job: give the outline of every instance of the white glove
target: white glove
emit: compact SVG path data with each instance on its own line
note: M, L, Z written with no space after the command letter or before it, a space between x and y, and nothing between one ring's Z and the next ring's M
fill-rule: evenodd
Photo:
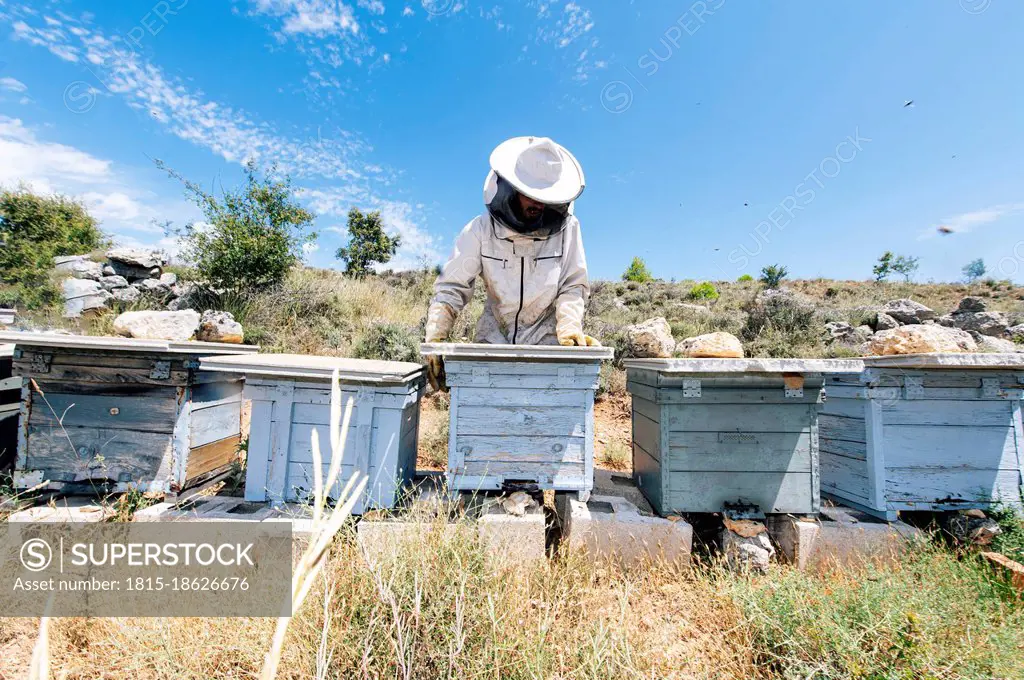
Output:
M582 322L585 309L583 298L571 298L560 301L556 304L556 334L559 344L565 346L600 346L600 341L583 333Z
M455 312L445 303L436 302L430 305L425 331L425 343L446 342L456 317ZM444 389L444 367L442 358L438 355L427 356L427 376L430 384L434 390Z

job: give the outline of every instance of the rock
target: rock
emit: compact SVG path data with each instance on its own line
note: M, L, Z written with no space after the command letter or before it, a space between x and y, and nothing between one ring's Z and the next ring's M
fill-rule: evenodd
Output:
M671 329L665 317L657 317L638 324L626 327L625 332L628 356L639 358L667 358L671 357L676 345L671 333Z
M762 572L766 572L775 553L766 529L762 523L743 521L743 525L739 527L740 522L727 522L726 527L722 533L722 551L726 557L728 566L732 569L738 571L752 570ZM760 526L761 531L756 531L747 524ZM742 533L730 529L729 525L741 529Z
M137 281L133 283L133 287L137 287L141 293L160 299L166 298L171 296L171 286L166 284L160 279L149 278Z
M73 255L71 256L55 256L53 259L55 269L59 271L73 271L73 267L77 263L83 262L88 260L88 255Z
M158 267L148 268L143 268L112 260L109 264L111 274L122 276L131 282L153 278L159 278L162 270Z
M906 324L919 324L931 319L934 319L936 315L933 310L924 305L909 299L899 299L890 301L884 307L883 312L894 318L899 322Z
M899 327L900 325L896 319L890 315L884 312L878 312L875 322L874 329L876 331L891 330Z
M868 326L863 326L856 328L845 322L830 322L825 324L825 329L829 336L832 343L836 341L849 344L859 344L868 340L872 334L872 329Z
M198 330L201 316L193 310L181 311L139 311L125 312L116 318L113 325L114 331L121 335L135 338L168 340L173 341L186 341L192 338Z
M70 278L63 281L63 295L65 302L65 318L76 318L88 311L104 308L111 295L98 282L91 280Z
M724 332L715 332L685 339L678 344L676 348L684 357L699 358L744 358L742 343L734 335Z
M1024 324L1018 324L1007 329L1006 334L1008 336L1016 343L1024 343Z
M958 544L965 547L980 547L989 545L996 536L1000 535L1002 531L998 523L987 517L982 512L963 511L944 516L942 523L943 528L954 540Z
M689 303L675 303L674 308L680 311L687 312L691 312L698 315L706 315L711 313L711 311L708 307L701 305Z
M177 285L178 279L177 275L173 273L164 273L160 275L159 280L160 283L167 286L171 289Z
M501 501L502 506L506 513L519 517L525 516L527 510L540 505L530 495L522 491L517 491Z
M108 263L103 266L103 276L113 276L117 275L113 267Z
M244 332L242 325L236 321L231 313L224 311L205 310L202 315L197 334L197 340L209 342L215 342L239 344L243 342Z
M105 290L112 291L116 289L126 288L129 286L129 282L123 277L115 275L113 276L104 276L99 279L100 284Z
M961 299L953 313L953 314L962 313L973 313L986 311L986 303L983 298L972 296L968 296Z
M957 313L941 318L940 323L967 331L974 331L986 335L996 337L1004 335L1010 326L1009 320L1003 312L968 312L966 313Z
M139 301L142 297L142 295L138 288L133 286L128 286L121 288L117 288L110 291L113 300L126 304L133 304Z
M976 333L970 333L977 343L980 350L984 352L1007 353L1014 353L1024 351L1024 347L1022 347L1009 340L992 337Z
M870 326L865 324L858 326L855 330L858 335L858 342L864 342L868 340L873 335L874 331Z
M99 263L88 260L82 260L71 263L70 270L74 278L92 280L99 280L102 276L103 266Z
M105 256L111 261L143 269L162 268L168 261L167 256L161 251L135 248L119 247L108 251Z
M958 329L948 328L935 324L917 324L879 332L872 337L867 348L871 354L886 355L943 352L972 352L977 350L977 346L973 338L967 333Z

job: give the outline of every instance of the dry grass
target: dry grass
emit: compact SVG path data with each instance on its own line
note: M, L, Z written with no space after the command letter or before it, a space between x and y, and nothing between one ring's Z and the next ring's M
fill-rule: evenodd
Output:
M449 438L449 394L435 392L422 399L420 409L419 444L418 448L417 469L436 471L447 469Z

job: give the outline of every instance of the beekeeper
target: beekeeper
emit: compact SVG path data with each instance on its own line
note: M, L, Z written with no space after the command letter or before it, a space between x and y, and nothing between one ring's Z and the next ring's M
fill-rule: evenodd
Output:
M601 343L584 333L582 323L590 286L578 219L573 216L573 204L585 188L584 174L573 154L547 137L517 137L500 144L490 155L490 171L484 184L485 213L472 220L457 237L454 250L435 284L426 326L426 342L445 342L457 317L471 298L476 279L481 277L487 292L487 302L476 327L475 342L530 345L551 344L593 346ZM437 383L442 371L441 357L430 357L430 382Z

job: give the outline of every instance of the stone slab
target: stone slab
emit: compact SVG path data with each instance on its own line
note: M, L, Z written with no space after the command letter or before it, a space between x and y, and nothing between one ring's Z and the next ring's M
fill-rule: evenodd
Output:
M692 547L693 531L691 525L681 519L672 520L642 515L636 506L624 498L617 496L594 494L585 504L569 493L556 496L556 511L561 522L564 548L582 551L593 558L611 560L627 565L663 560L672 563L689 563Z
M515 564L545 559L546 553L545 544L546 536L546 518L542 507L535 507L527 509L524 516L520 517L506 513L500 505L490 505L477 520L477 532L482 543L491 556L502 564L508 563Z
M593 493L599 495L618 496L624 498L637 507L641 514L649 516L657 516L650 504L637 485L634 479L629 474L600 469L594 469L594 486Z
M625 368L650 370L668 374L714 374L759 373L779 374L786 373L826 373L830 374L849 373L861 373L865 365L860 359L823 359L729 358L686 358L664 359L649 358L651 359L626 359L623 363Z
M8 523L92 523L104 521L115 513L112 505L105 505L97 502L95 498L89 497L66 497L51 503L27 508L11 514L7 519Z
M833 564L856 564L871 560L894 561L905 551L909 549L918 541L926 541L927 537L922 531L901 521L885 522L860 511L842 506L823 507L819 515L819 532L812 549L806 557L805 566L812 569L825 568Z
M441 356L446 359L485 360L506 360L529 361L533 360L552 361L560 361L572 363L610 361L614 356L614 349L610 347L588 347L549 345L502 345L478 343L425 343L420 345L420 351L423 356Z
M267 503L250 502L238 497L220 496L194 496L178 503L162 502L138 511L133 518L137 522L271 522L286 521L291 522L294 535L307 535L311 533L311 522L308 506L296 504L284 504L274 507Z
M338 371L340 380L350 382L365 382L377 384L404 384L415 380L424 374L424 366L409 362L398 362L290 354L261 354L255 355L221 356L203 358L200 363L203 370L227 372L256 376L293 377L323 380L331 380L334 372Z
M242 354L259 352L259 346L222 343L194 342L181 342L158 340L145 340L130 338L103 336L88 336L40 333L14 332L0 332L0 344L11 343L21 347L43 347L85 349L104 351L132 351L195 355L204 354Z
M16 310L12 309L0 309L0 325L7 325L5 326L13 325L15 321Z
M1024 354L1016 353L932 353L928 354L914 354L868 357L863 358L865 366L869 368L902 368L985 369L1013 369L1024 370Z
M766 522L769 534L777 547L783 561L799 569L806 569L817 545L821 527L817 520L799 518L788 515L773 515L768 517Z

